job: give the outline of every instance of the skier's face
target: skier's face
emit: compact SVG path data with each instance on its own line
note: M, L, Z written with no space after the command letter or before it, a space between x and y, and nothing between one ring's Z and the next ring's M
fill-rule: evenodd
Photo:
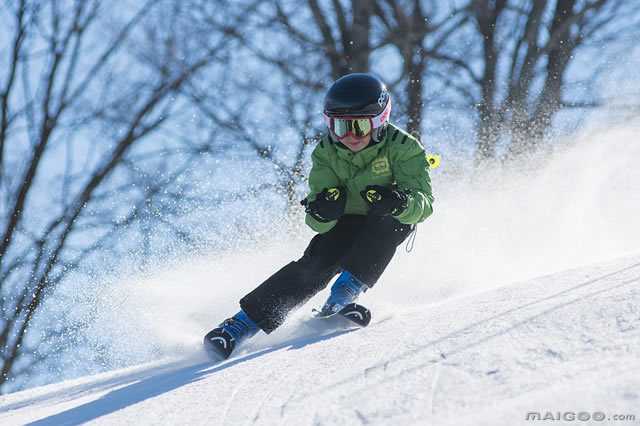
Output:
M368 146L371 140L371 133L365 136L359 137L350 134L340 139L340 142L349 148L352 152L356 152L360 151Z

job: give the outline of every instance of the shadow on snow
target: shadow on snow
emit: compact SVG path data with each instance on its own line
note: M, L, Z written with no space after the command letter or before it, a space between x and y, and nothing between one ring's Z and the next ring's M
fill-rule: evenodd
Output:
M98 399L30 423L28 425L36 426L84 423L174 390L183 386L203 379L222 370L285 348L295 350L358 330L355 328L331 332L325 335L310 337L300 337L278 345L228 360L220 364L214 364L206 362L175 369L159 374L140 378L141 373L137 372L119 379L106 381L107 386L116 386L120 383L136 380L135 382L110 392ZM84 391L96 389L92 384ZM146 371L153 374L153 369ZM98 388L106 386L102 383ZM40 401L45 398L35 398ZM81 390L75 393L82 393Z

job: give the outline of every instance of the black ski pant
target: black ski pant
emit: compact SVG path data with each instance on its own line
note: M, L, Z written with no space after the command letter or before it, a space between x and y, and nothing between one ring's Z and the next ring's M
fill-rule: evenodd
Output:
M314 236L301 258L286 265L240 300L241 308L268 334L281 325L289 312L309 299L327 286L331 279L342 270L346 270L371 288L378 280L394 255L397 246L401 244L416 226L402 224L391 216L344 215L340 218L335 226L328 232Z

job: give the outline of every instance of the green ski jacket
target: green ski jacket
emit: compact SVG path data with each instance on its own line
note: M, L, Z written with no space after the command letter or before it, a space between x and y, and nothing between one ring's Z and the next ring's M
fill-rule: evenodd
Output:
M325 188L344 186L347 191L345 214L367 215L369 207L359 193L369 185L393 186L408 193L407 209L395 218L400 222L406 224L415 224L423 221L433 213L432 203L434 199L432 193L428 162L424 148L417 139L392 124L388 124L384 137L381 141L355 153L340 144L333 143L326 134L312 152L312 168L309 175L310 194L307 198L310 202ZM307 213L305 221L315 232L324 233L330 230L338 221L321 223Z

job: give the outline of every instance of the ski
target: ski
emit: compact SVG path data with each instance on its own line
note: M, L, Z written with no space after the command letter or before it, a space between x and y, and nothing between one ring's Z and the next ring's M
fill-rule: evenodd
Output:
M219 362L229 358L235 346L235 340L230 334L223 330L217 328L212 330L204 337L203 341L204 349L207 355L212 361Z
M368 326L372 318L371 311L362 305L355 303L350 303L337 312L330 311L314 310L314 318L321 319L328 319L343 318L360 327L364 327Z

